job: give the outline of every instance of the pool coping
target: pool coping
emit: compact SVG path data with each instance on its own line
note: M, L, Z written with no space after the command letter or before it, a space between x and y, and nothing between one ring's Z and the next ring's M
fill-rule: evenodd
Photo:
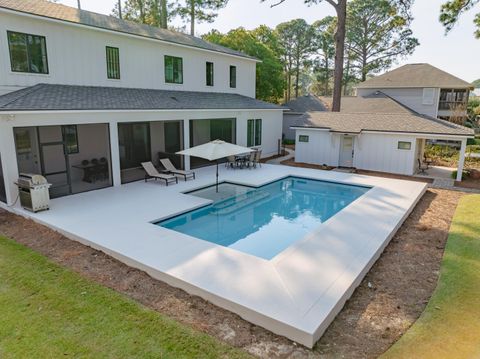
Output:
M150 205L143 211L128 207L129 192L147 197L133 198L140 203L155 193L158 198L173 198L172 207L163 211L171 214L205 206L207 200L183 198L183 191L212 181L212 168L198 170L200 179L175 186L163 187L153 184L134 183L117 188L103 189L95 192L113 203L98 203L114 211L121 210L113 207L125 200L125 222L117 224L120 228L109 228L115 221L107 215L99 219L93 218L97 213L89 213L85 207L89 200L98 202L94 192L52 200L52 211L34 214L16 207L13 211L50 227L77 241L100 250L129 265L145 271L155 278L199 296L240 315L247 320L309 347L314 345L340 310L427 189L425 183L273 165L263 165L261 169L254 170L258 176L247 175L248 172L221 171L222 177L237 178L230 182L256 187L289 176L293 176L372 187L369 191L324 223L319 230L298 241L269 261L209 242L147 228L154 227ZM173 205L179 199L184 200L180 209Z

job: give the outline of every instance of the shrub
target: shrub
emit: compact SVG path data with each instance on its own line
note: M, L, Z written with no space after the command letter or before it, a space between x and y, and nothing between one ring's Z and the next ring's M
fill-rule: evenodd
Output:
M463 170L462 175L462 180L466 180L469 176L469 171L467 170ZM456 179L458 171L456 170L452 172L451 177L454 179Z

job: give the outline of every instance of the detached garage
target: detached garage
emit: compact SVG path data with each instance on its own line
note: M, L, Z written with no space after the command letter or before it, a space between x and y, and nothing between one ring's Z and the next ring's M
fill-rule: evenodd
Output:
M296 143L295 158L296 162L339 167L349 167L368 170L408 175L416 174L423 161L425 144L426 140L442 140L457 141L461 142L461 148L457 180L460 181L463 169L467 139L474 137L473 130L460 125L414 113L355 113L333 112L311 112L305 114L298 123L291 127L296 131Z

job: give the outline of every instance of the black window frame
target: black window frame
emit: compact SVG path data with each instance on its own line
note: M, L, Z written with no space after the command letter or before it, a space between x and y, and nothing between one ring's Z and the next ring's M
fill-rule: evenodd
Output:
M9 52L11 71L17 73L25 73L43 75L48 75L49 73L48 57L48 53L46 41L46 36L27 33L16 31L7 30L7 41ZM18 70L14 69L14 60L12 54L11 43L10 38L10 34L24 35L27 41L28 36L43 39L44 48L45 56L45 72L40 72L32 71L32 66L31 57L29 51L28 43L26 40L26 45L27 61L28 71Z
M309 135L299 135L298 138L298 142L308 143L309 141Z
M230 65L230 71L229 69L230 75L229 73L230 83L230 88L236 88L237 86L237 67L234 65Z
M121 74L119 48L117 47L110 46L106 46L106 58L107 74L107 78L109 79L116 80L120 80L121 78Z
M247 147L257 147L262 145L263 122L261 118L256 118L258 119L248 119L247 122Z
M164 55L164 69L165 83L172 84L183 84L183 59L184 58L175 56L169 55ZM172 59L172 78L170 81L167 77L167 60L170 60L168 59ZM175 60L180 61L180 71L179 69L175 69ZM179 79L180 80L176 81L175 71L176 71L180 74Z
M213 87L214 85L214 63L212 62L207 61L206 64L206 86Z
M404 150L408 151L412 150L412 142L410 141L398 141L397 148L399 150Z

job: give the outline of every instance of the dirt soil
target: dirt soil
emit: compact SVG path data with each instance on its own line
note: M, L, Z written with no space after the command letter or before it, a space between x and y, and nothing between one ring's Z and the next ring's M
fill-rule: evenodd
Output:
M375 358L386 350L410 327L423 311L437 283L440 264L451 220L462 192L431 189L424 196L350 299L312 351L242 319L238 316L197 297L153 279L143 272L129 267L100 252L70 240L56 232L25 218L0 210L0 233L41 253L60 265L70 268L84 276L124 294L161 313L262 358Z

